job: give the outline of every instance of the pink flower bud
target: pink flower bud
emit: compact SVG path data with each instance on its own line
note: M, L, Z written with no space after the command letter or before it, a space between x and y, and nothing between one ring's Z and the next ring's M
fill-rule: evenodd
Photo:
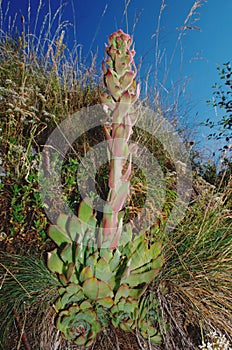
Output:
M112 73L110 68L109 67L105 76L105 82L108 89L114 98L117 100L121 93L121 89L120 89L118 80L117 79Z
M112 97L112 96L109 95L105 93L103 93L100 97L100 102L104 105L106 105L112 112L114 109L116 104Z

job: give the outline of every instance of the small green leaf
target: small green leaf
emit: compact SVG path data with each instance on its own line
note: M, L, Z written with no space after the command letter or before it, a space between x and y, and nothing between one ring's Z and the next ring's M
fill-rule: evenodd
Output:
M80 274L79 279L81 283L87 280L88 279L93 277L93 272L91 267L89 266L85 266L87 267L84 267Z
M116 282L116 278L117 277L113 276L110 278L111 279L107 281L107 282L113 291L115 288Z
M159 256L159 257L155 259L155 260L151 262L151 266L150 264L151 269L156 269L157 271L161 269L164 263L164 258L163 256Z
M134 288L129 288L129 297L131 297L135 299L138 299L142 294L143 296L144 291L146 290L147 286L145 285L144 287L140 288L137 287L133 289Z
M139 244L137 248L133 253L131 257L131 262L130 266L131 270L134 270L146 265L149 265L150 262L157 258L158 255L160 255L162 247L162 244L159 242L154 243L151 247L147 248L147 243L144 241Z
M70 278L69 282L71 282L77 284L79 283L79 281L77 277L76 270L75 268L74 271L74 272Z
M80 285L74 283L70 283L66 289L66 291L70 294L76 294L83 289L79 286Z
M88 301L87 300L83 301L80 305L80 309L83 310L89 309L92 308L92 304Z
M68 283L68 281L65 275L62 273L63 274L59 274L59 279L63 285L67 285Z
M93 232L94 232L96 228L97 220L93 215L92 218L91 216L87 223L88 227L88 229L92 231Z
M68 266L68 268L66 274L67 280L69 281L74 271L74 266L75 266L73 262L70 262Z
M81 336L77 337L77 339L75 340L75 344L79 345L80 346L86 345L87 347L87 341L85 336Z
M162 336L160 335L156 335L152 337L151 336L150 340L152 344L157 345L162 343Z
M121 285L118 290L115 296L115 303L118 303L119 302L121 297L127 298L129 295L130 290L128 286L129 285L123 284L125 285Z
M101 298L97 300L97 304L100 306L104 307L105 308L111 308L114 304L114 302L112 298L110 297L103 297L105 298Z

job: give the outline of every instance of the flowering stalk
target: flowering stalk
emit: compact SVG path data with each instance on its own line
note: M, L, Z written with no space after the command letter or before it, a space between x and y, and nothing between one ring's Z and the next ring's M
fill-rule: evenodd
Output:
M106 53L109 56L106 61L108 67L106 67L103 61L102 66L104 74L104 81L108 91L101 96L101 100L105 113L110 121L109 125L104 124L104 129L108 145L110 157L109 191L103 215L103 243L107 243L111 249L117 248L122 231L123 214L122 210L130 190L130 180L132 156L135 149L128 143L132 132L132 128L136 121L136 117L133 105L139 97L139 85L137 85L135 79L136 73L136 69L133 58L135 54L134 50L130 49L132 42L132 38L121 30L118 30L109 37L109 44L106 48Z

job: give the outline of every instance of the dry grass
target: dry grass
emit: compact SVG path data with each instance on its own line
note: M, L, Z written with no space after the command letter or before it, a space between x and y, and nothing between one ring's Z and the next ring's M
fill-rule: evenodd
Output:
M155 284L159 299L163 318L169 326L168 332L164 329L166 349L175 349L175 339L180 339L184 348L195 349L188 336L189 330L192 328L194 337L199 339L200 331L200 326L202 322L204 330L211 329L217 330L223 334L231 341L232 327L232 236L231 185L229 182L223 193L207 192L196 200L189 209L185 218L174 232L168 237L164 247L166 258L166 264L159 279ZM199 331L197 336L195 330ZM190 341L190 345L186 345Z

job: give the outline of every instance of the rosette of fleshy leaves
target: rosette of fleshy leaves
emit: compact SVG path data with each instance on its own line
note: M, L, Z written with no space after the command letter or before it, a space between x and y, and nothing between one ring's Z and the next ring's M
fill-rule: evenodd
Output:
M111 321L112 323L116 328L119 327L125 331L130 331L134 329L136 327L138 314L138 300L134 299L130 297L129 298L121 297L117 304L111 308Z
M108 248L98 248L95 238L97 230L95 214L92 208L90 200L87 198L80 203L78 217L69 217L68 215L62 214L58 217L56 225L51 225L48 232L51 239L56 243L58 247L48 254L48 266L50 270L56 273L62 285L59 290L59 297L55 304L59 320L58 324L60 329L62 321L66 320L64 311L74 305L78 307L84 302L88 302L92 309L96 314L101 328L105 328L112 314L119 316L111 318L114 325L118 325L125 330L130 321L121 316L125 304L130 310L131 315L136 319L138 300L143 294L149 284L157 275L162 267L163 261L161 253L161 243L157 242L148 244L143 233L132 240L132 232L129 225L127 230L123 231L119 242L119 246L113 250ZM63 330L62 334L69 336L67 332ZM95 338L93 333L91 339Z
M162 342L162 337L159 331L158 314L157 307L158 309L158 303L154 298L152 294L150 294L148 298L143 297L140 299L139 308L139 315L137 325L137 327L141 334L143 338L148 339L151 343L155 345L163 343Z
M78 216L69 217L68 215L60 214L55 225L51 225L48 231L50 238L59 246L49 253L47 263L50 270L57 274L60 281L63 286L60 290L60 295L66 295L61 303L64 304L74 302L78 302L86 298L93 301L96 301L104 307L111 307L114 303L116 294L122 285L127 285L128 289L124 289L126 296L136 298L140 297L143 293L148 285L159 273L163 263L163 258L161 253L162 247L160 242L148 243L143 233L132 239L132 232L129 225L121 236L118 247L113 250L106 248L99 248L95 239L97 230L96 223L96 218L89 199L85 198L81 203L79 207Z
M130 179L132 158L132 154L136 152L136 146L128 143L132 132L132 128L137 119L137 113L135 112L134 105L139 96L139 85L136 84L136 69L133 58L135 54L134 49L130 49L132 42L131 37L123 32L121 29L109 36L109 44L106 48L106 52L109 57L106 61L107 67L103 64L104 80L108 93L102 94L100 98L104 110L106 114L108 124L104 123L104 129L108 145L110 166L109 183L109 191L106 204L104 208L103 221L103 236L102 241L112 249L118 246L122 229L123 212L121 212L130 190Z
M92 344L102 327L101 323L98 321L98 317L92 306L89 302L85 301L78 306L74 304L59 313L56 323L57 327L65 337L67 339L71 340L78 345L89 346Z

